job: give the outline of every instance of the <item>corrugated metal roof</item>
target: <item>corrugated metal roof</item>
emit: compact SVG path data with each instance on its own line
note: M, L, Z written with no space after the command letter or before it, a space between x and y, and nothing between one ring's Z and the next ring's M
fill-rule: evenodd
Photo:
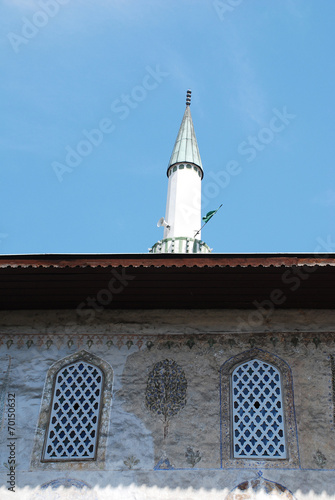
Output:
M283 253L281 254L201 254L197 255L189 254L68 254L9 255L0 255L0 270L7 267L14 268L94 268L123 267L144 268L148 267L163 268L183 267L188 268L210 268L237 267L246 268L269 267L316 266L335 266L335 254L305 254Z

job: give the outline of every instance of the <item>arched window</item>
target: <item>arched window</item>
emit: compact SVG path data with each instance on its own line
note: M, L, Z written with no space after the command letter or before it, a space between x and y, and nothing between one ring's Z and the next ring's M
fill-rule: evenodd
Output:
M34 446L31 459L31 470L67 470L71 461L71 470L96 470L104 465L106 451L106 443L110 420L109 416L112 396L113 370L109 363L92 353L82 350L58 360L50 366L46 376L38 422L34 442Z
M255 461L264 468L295 468L300 466L300 462L295 414L292 372L287 362L275 355L257 348L253 348L229 358L221 367L220 388L220 403L221 467L248 468L255 468Z
M236 367L232 374L233 432L233 458L283 459L287 457L286 449L281 381L280 372L271 364L257 359L253 359Z
M82 361L78 361L61 369L56 375L49 425L44 448L44 460L87 460L95 458L103 382L103 372L93 364Z

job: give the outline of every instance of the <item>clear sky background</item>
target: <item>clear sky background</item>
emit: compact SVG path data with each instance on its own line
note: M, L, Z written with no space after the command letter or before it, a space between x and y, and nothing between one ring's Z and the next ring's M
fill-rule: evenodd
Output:
M322 240L335 243L335 57L335 0L93 0L3 0L1 4L1 78L0 253L146 253L149 247L163 237L163 230L156 227L157 220L165 214L167 187L166 169L185 108L186 89L192 89L191 109L205 174L202 185L204 213L224 205L202 232L202 239L217 252L314 252ZM238 162L233 175L229 171L232 161ZM80 149L80 156L67 153Z

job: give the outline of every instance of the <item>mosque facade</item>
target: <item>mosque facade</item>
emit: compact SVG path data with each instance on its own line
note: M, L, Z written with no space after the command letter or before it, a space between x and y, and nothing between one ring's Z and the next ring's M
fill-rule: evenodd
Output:
M186 108L167 170L167 200L165 216L158 221L165 233L146 254L0 256L0 366L1 384L0 417L1 427L0 498L40 499L201 500L297 499L335 499L335 255L324 250L317 254L215 254L201 238L201 228L215 213L201 217L201 183L204 173L190 110L190 95L188 91Z

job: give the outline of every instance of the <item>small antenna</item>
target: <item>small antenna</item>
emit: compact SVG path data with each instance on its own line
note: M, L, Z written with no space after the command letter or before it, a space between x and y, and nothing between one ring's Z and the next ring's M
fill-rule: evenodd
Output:
M186 101L186 106L190 106L191 102L191 95L192 91L191 90L187 90Z

